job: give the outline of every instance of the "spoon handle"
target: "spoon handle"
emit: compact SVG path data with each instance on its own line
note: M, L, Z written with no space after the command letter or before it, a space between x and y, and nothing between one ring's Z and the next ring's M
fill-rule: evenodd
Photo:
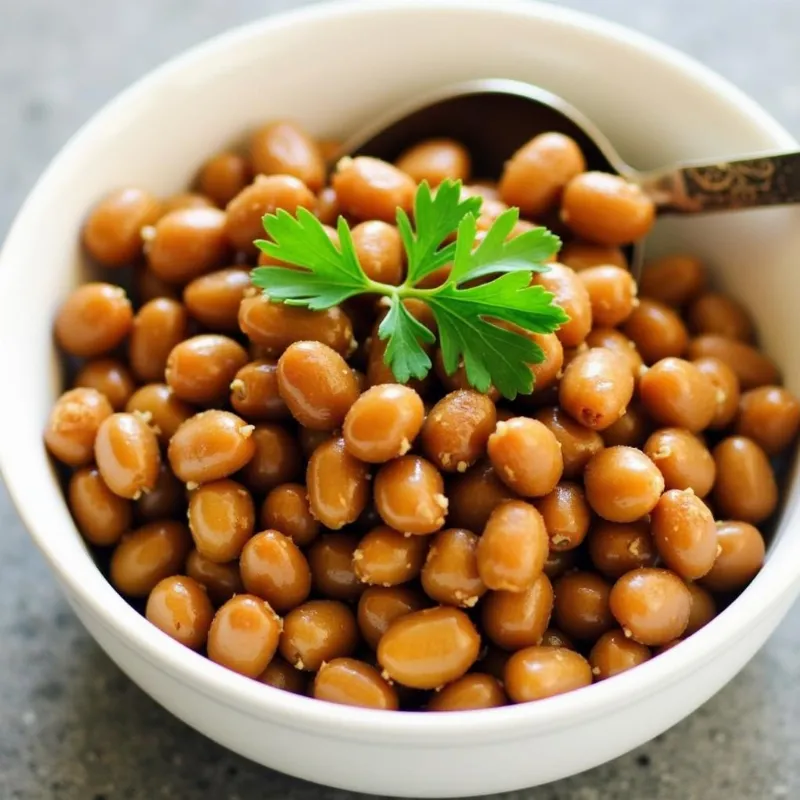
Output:
M641 188L653 199L659 212L684 214L741 209L783 204L800 203L800 152L791 152L705 165L688 164L645 174L641 178Z

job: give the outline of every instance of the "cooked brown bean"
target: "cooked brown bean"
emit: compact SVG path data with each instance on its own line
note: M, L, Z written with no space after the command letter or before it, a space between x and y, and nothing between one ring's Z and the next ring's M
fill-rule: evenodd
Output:
M544 573L553 581L575 567L576 559L575 551L550 551L544 566Z
M574 650L575 648L572 642L563 632L551 627L546 630L542 636L541 645L551 647L559 647Z
M281 620L266 602L254 596L244 594L233 597L216 612L208 636L208 656L211 660L247 677L256 678L263 673L277 650L281 629Z
M268 214L274 214L276 210L282 209L293 215L299 208L314 209L316 197L301 180L289 175L258 175L253 182L236 195L226 206L225 232L227 239L236 249L252 255L258 252L253 241L264 238L263 217Z
M641 296L672 306L684 306L704 291L706 284L706 274L705 267L699 259L690 255L671 255L664 256L646 264L639 281Z
M226 213L216 208L183 208L166 213L150 231L145 241L145 252L149 267L156 276L169 283L184 284L220 265L228 252L228 244L225 234Z
M644 371L644 363L633 341L617 329L612 328L594 327L587 336L586 343L590 348L605 348L619 354L629 363L634 380L637 384Z
M714 448L713 453L717 473L712 496L720 517L758 524L768 518L777 507L778 491L774 474L766 454L754 441L742 436L733 436L723 440Z
M191 492L188 511L189 526L197 549L201 555L214 562L223 564L238 558L245 544L253 534L255 523L255 511L252 497L242 485L228 478L204 484Z
M218 331L239 331L238 318L239 306L251 284L249 272L245 269L234 267L229 267L200 276L191 281L183 290L183 302L192 317L208 328Z
M313 516L328 528L335 530L353 522L357 519L366 506L369 498L369 470L365 464L352 456L346 449L344 439L339 437L329 439L316 448L308 461L306 476L309 503Z
M679 428L666 428L654 432L648 439L643 448L646 455L656 464L663 476L666 489L691 490L700 498L704 498L710 492L716 477L716 466L713 458L700 437Z
M753 525L742 521L719 521L717 525L717 536L720 552L711 570L702 580L703 587L715 592L725 592L743 589L758 572L763 564L765 553L765 544L763 536Z
M450 607L439 607L410 613L395 620L379 641L377 653L378 661L388 677L408 687L419 689L435 689L462 677L477 659L480 647L480 637L470 619L463 611Z
M484 631L490 640L500 647L509 650L516 650L539 643L549 623L553 607L554 595L551 581L545 574L540 574L529 588L521 592L499 591L490 591L481 603L481 620Z
M488 397L475 391L459 390L448 394L435 405L426 418L421 433L421 444L423 452L437 467L447 472L465 472L485 452L488 439L495 429L496 411L494 404Z
M215 208L216 204L212 199L202 194L194 192L180 192L167 197L162 204L162 212L161 217L173 211L178 210L198 208ZM146 238L152 234L147 230L143 235Z
M624 672L645 662L651 658L650 650L646 646L626 637L622 630L617 629L604 633L594 645L589 655L589 661L592 668L592 675L596 681L604 680Z
M735 431L737 435L748 437L757 443L769 455L776 455L788 447L795 438L800 427L800 403L797 398L784 388L776 386L765 386L745 392L740 399L738 416L736 420Z
M570 550L579 546L587 535L591 518L591 511L586 500L585 494L581 486L575 483L560 482L552 492L536 501L535 505L542 517L548 537L550 550Z
M180 399L176 396L170 387L162 383L152 383L141 387L130 397L126 405L125 410L130 413L138 413L149 419L150 424L162 444L168 444L170 440L181 424L191 417L195 412L191 405Z
M700 357L692 362L709 380L714 387L716 404L715 413L709 427L717 430L727 427L733 420L737 413L740 396L739 380L736 374L727 363L715 357Z
M634 343L646 365L653 364L664 358L683 356L689 345L689 336L685 326L679 315L670 307L657 301L643 298L624 324L623 331Z
M44 440L47 448L54 457L65 464L75 467L82 466L92 461L96 436L101 424L112 415L113 409L107 398L95 389L87 388L76 388L67 391L58 398L51 411L45 427Z
M236 374L249 360L247 352L240 344L228 337L216 334L202 334L183 341L176 345L168 355L165 372L166 382L180 399L197 404L210 404L222 401L228 394L230 384Z
M290 415L285 402L278 392L277 361L262 359L253 361L240 368L230 385L230 398L233 409L244 418L253 421L277 421L287 419Z
M559 389L559 398L562 408L584 426L596 430L603 430L609 427L623 415L633 395L634 383L629 364L624 357L613 351L605 348L592 348L578 355L565 370Z
M470 177L471 163L469 152L462 144L452 139L439 138L425 140L405 150L396 161L397 168L409 175L417 184L426 180L431 187L437 187L444 179L459 180L466 183Z
M604 445L602 437L598 432L585 427L568 416L562 408L556 406L537 411L534 415L534 419L538 420L553 433L560 445L563 463L563 475L565 479L573 480L581 476L586 465L593 455L603 449Z
M388 222L394 222L398 207L410 213L412 207L416 186L415 181L408 175L387 162L371 157L360 156L354 159L347 157L340 160L332 177L332 185L337 195L341 207L344 212L362 220L376 219Z
M148 524L123 537L117 546L111 558L109 575L111 582L118 591L130 597L146 597L159 581L180 572L191 546L191 537L187 527L177 521L162 521Z
M95 460L102 478L111 491L123 498L136 499L154 487L159 473L160 456L158 442L155 434L140 415L121 412L107 417L98 428L94 446Z
M281 356L278 362L277 377L279 392L294 418L306 428L332 430L341 426L348 411L359 396L358 385L351 369L338 353L326 345L312 340L292 343Z
M554 303L560 306L569 317L569 321L561 326L556 333L563 346L572 347L579 345L584 341L592 326L592 315L591 302L587 288L573 270L561 264L554 263L549 265L546 272L538 273L533 276L533 284L539 285L554 295Z
M315 214L323 224L330 225L335 225L341 212L336 191L330 186L322 188L317 197Z
M186 574L205 587L210 598L216 606L221 606L237 594L241 594L244 590L239 571L238 562L233 562L225 564L218 564L206 558L195 549L188 554L185 568Z
M564 245L558 255L560 262L578 272L591 267L610 265L628 269L627 260L621 248L614 246L599 245L578 240L571 240Z
M548 132L537 135L517 150L505 165L499 187L501 199L510 206L517 206L525 216L535 216L550 210L559 202L564 188L571 179L586 169L584 157L577 143L569 137L557 132Z
M141 256L143 244L141 232L143 228L154 224L161 213L161 204L153 195L142 189L132 187L111 192L100 200L92 209L85 223L82 234L83 243L90 255L104 267L121 267L132 263Z
M472 531L483 531L491 513L497 505L505 500L513 499L516 495L499 479L491 462L485 461L477 464L462 475L458 475L448 488L449 505L448 510L448 522L451 526L463 528Z
M158 477L153 488L141 496L135 503L135 512L137 517L143 521L156 521L161 519L180 518L185 516L187 509L187 499L185 487L177 479L168 465L162 461L159 467Z
M148 302L140 308L133 320L129 343L129 361L134 373L139 380L145 382L163 381L169 355L173 348L187 338L188 322L186 311L180 302L167 298L158 298Z
M470 608L474 606L487 589L480 576L477 561L478 536L468 530L452 528L437 533L431 542L421 574L422 587L429 597L438 603Z
M689 344L687 357L692 361L707 357L714 357L722 361L733 370L739 380L741 389L745 391L767 385L779 384L781 376L777 366L764 354L751 345L721 336L709 334L697 337Z
M399 707L399 701L396 690L385 680L375 668L363 662L350 658L337 658L321 665L313 683L313 697L327 702L373 709L396 711Z
M343 428L343 435L348 451L361 460L370 463L381 463L406 453L422 427L425 411L421 398L413 389L397 384L382 384L370 388L355 401L347 413Z
M172 638L190 649L199 650L205 645L214 614L214 609L203 586L191 578L183 576L170 576L160 581L149 594L146 605L145 616L149 622Z
M713 292L709 292L697 298L688 309L687 320L690 329L694 335L714 334L745 342L752 342L755 335L754 325L747 310L733 298L723 294Z
M262 294L246 298L241 303L239 311L239 325L251 342L265 347L265 356L277 357L292 343L300 341L316 341L324 343L343 356L348 356L354 345L352 325L349 318L338 306L322 311L313 311L280 303L272 303Z
M437 712L462 711L499 707L507 704L507 699L498 679L490 675L478 673L471 673L449 684L434 696L427 706L426 710Z
M115 411L123 410L128 400L135 390L134 380L125 364L114 359L104 358L87 362L79 371L73 383L74 387L92 388L104 395L108 400Z
M393 621L406 614L420 610L425 606L425 600L417 590L404 586L383 587L379 586L372 586L365 589L358 601L358 625L362 636L370 648L376 649L381 638Z
M556 647L534 646L517 652L509 660L506 666L504 678L504 686L509 697L514 703L532 702L572 691L592 683L591 667L584 657L571 650Z
M564 189L560 218L579 238L605 245L625 245L642 238L650 231L655 219L655 209L653 201L636 185L619 176L601 172L583 172L570 180Z
M662 645L682 635L688 624L691 607L691 595L685 584L675 573L665 569L643 568L626 573L615 583L610 595L610 605L612 613L623 629L625 636L645 645L652 646Z
M355 650L358 642L358 628L352 611L343 603L332 600L311 600L292 610L286 615L279 645L280 654L296 669L314 672L318 671L323 664L337 658L350 656Z
M103 355L113 350L122 342L131 329L133 314L130 302L123 288L108 283L89 282L72 291L57 312L54 329L58 345L70 355L91 358Z
M312 516L305 486L294 483L285 483L275 487L268 493L261 510L260 519L262 527L275 529L286 535L299 547L303 547L311 543L320 533L320 523Z
M584 478L587 500L595 512L610 522L632 522L649 513L655 506L664 489L664 479L655 464L641 451L629 447L617 446L600 451L587 465Z
M684 428L692 432L702 431L712 422L717 409L717 400L715 388L710 380L692 363L679 358L668 357L653 364L642 377L639 386L639 394L641 401L649 415L656 421L664 425Z
M713 516L703 501L690 490L669 490L662 495L651 515L651 531L654 542L665 565L686 580L695 580L710 572L717 555L717 532Z
M311 591L311 571L305 556L289 537L275 530L267 530L256 534L246 542L241 552L240 565L241 576L246 591L265 600L279 613L285 613L304 602Z
M359 542L353 556L353 565L355 573L362 583L392 586L408 582L419 576L428 550L429 542L426 537L405 535L386 526L379 526L369 531Z
M97 546L109 546L117 543L123 534L130 528L132 520L132 504L109 490L96 467L85 467L75 472L70 478L67 491L69 507L79 531L88 542Z
M689 582L687 586L691 596L691 606L688 624L684 635L688 636L696 632L710 622L717 615L717 609L716 602L712 594L700 584Z
M542 517L533 505L520 501L506 501L493 510L478 543L476 554L479 575L484 584L492 590L523 591L530 587L542 571L548 552L549 542Z
M241 477L243 483L254 493L264 493L281 484L299 479L303 472L302 454L298 441L283 427L277 424L266 423L255 425L251 437L255 445L255 452L243 469Z
M554 589L553 619L558 628L574 639L594 641L614 625L609 605L611 585L596 573L585 571L576 571L565 574L555 582Z
M352 230L352 238L358 260L367 277L374 281L392 285L399 285L403 280L405 268L405 256L402 241L396 227L380 220L371 220L356 225Z
M648 519L629 523L614 523L603 521L596 523L588 537L588 552L593 566L607 578L616 579L629 571L644 567L651 567L655 565L658 555L650 533L650 525Z
M624 322L630 315L638 302L636 298L637 290L636 282L630 272L625 268L609 265L604 265L587 268L579 273L579 277L586 287L589 294L592 311L592 325L612 328Z
M651 419L647 414L638 400L633 400L624 413L616 422L602 431L602 439L607 447L618 446L627 446L641 448L646 441L654 426Z
M319 191L325 183L325 163L318 145L299 125L292 121L277 121L262 127L253 134L250 140L249 149L253 170L256 174L271 175L289 175L299 179L313 192Z
M443 526L448 507L448 503L441 474L428 460L415 456L402 456L382 466L375 477L374 488L374 499L378 512L385 523L396 530L414 534L426 534L435 532Z
M544 496L554 489L563 474L563 459L559 442L550 429L541 422L525 417L516 417L504 422L499 422L494 433L488 439L488 454L498 476L513 490L522 496L533 497Z
M358 598L364 589L355 570L354 563L354 555L358 545L358 537L349 533L324 533L313 542L307 553L315 590L324 596L334 599L348 601Z
M252 437L254 427L248 425L239 417L229 412L214 409L200 413L188 419L176 431L169 443L168 456L171 467L176 476L185 483L203 483L227 477L242 468L255 455L256 445Z
M290 693L304 695L308 694L308 679L306 675L289 664L279 655L275 655L267 666L263 673L257 678L259 682Z
M198 186L201 192L210 198L218 205L223 207L246 187L251 177L251 171L249 163L244 157L232 152L221 152L206 161L201 168L198 178Z

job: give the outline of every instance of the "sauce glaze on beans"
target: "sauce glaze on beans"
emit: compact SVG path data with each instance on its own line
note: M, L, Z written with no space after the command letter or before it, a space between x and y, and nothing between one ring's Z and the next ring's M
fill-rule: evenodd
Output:
M307 694L325 702L387 710L459 711L541 700L625 673L699 631L755 577L764 562L770 523L780 500L778 470L800 431L800 401L781 384L780 368L758 347L757 323L742 302L712 289L704 264L691 254L671 253L647 264L637 286L622 248L648 233L655 216L652 201L621 177L591 171L577 143L560 133L540 133L508 156L500 172L483 181L484 155L451 138L411 142L392 164L372 157L339 158L340 147L285 119L255 128L242 151L209 153L191 185L159 199L143 187L123 187L97 199L80 233L85 250L103 276L66 294L54 319L55 343L67 357L67 382L44 426L45 449L62 465L67 501L78 531L108 566L109 579L164 635L273 690ZM511 206L521 210L509 240L543 224L554 228L565 244L532 279L563 307L569 320L553 333L522 332L542 350L532 394L509 401L493 386L481 394L470 386L464 364L446 374L441 342L422 347L433 365L427 377L399 385L385 360L387 343L377 335L388 308L373 295L356 296L322 312L272 301L251 284L251 266L288 266L256 249L265 213L309 209L339 249L338 215L350 224L354 252L369 280L401 286L409 264L396 212L411 214L419 181L437 189L446 178L462 180L462 198L482 197L476 240L485 241L493 221ZM440 332L432 308L417 297L402 301L408 313L434 333ZM426 277L419 288L440 286L450 268L447 264Z

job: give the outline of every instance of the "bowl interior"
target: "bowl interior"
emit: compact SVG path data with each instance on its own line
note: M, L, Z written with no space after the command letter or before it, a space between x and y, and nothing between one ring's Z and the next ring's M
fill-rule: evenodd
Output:
M391 105L443 83L490 76L529 80L565 97L598 123L630 164L645 169L678 160L792 147L793 140L755 105L698 66L644 38L557 8L535 4L385 1L308 10L231 33L178 59L116 100L69 144L40 182L14 225L0 259L0 366L8 388L0 394L0 463L10 490L32 534L76 603L84 604L177 668L191 657L164 642L114 592L96 568L74 528L41 442L41 431L60 382L60 369L51 342L51 321L57 307L84 267L76 238L87 208L110 188L134 183L163 194L184 188L205 156L239 138L260 120L294 117L320 137L342 137ZM688 250L708 259L718 284L743 300L757 318L765 347L782 365L789 388L800 392L800 316L795 309L800 281L800 209L792 208L659 223L650 252ZM768 568L738 603L753 614L789 587L799 544L787 535L797 518L797 480L791 479L791 498L772 546ZM705 631L675 662L713 646ZM719 620L717 637L730 636L732 624ZM194 675L219 669L197 659ZM655 663L642 668L643 682L660 669Z

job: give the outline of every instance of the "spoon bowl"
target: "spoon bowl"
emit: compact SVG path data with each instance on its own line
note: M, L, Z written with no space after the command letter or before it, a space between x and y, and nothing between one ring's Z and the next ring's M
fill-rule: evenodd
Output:
M488 78L445 85L379 117L344 143L340 155L365 155L393 161L407 148L423 139L444 137L460 140L476 158L473 168L477 179L497 179L509 157L533 136L546 131L555 131L574 138L584 154L588 169L617 174L636 184L653 200L658 214L687 214L738 209L800 202L800 152L756 154L718 163L686 162L647 172L637 171L622 159L607 136L582 112L562 98L533 84L515 80ZM643 260L644 242L632 244L627 253L633 274L638 278Z

